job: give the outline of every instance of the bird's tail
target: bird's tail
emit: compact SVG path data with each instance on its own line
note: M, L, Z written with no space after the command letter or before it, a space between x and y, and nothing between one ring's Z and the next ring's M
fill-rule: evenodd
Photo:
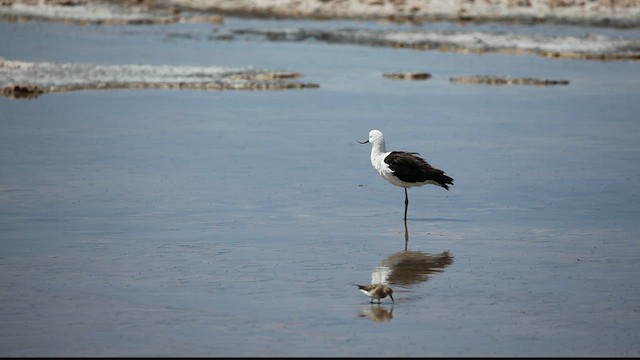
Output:
M439 179L436 179L436 182L442 187L447 190L449 190L449 186L447 185L453 185L453 183L454 179L444 174L442 174L442 175L437 178Z

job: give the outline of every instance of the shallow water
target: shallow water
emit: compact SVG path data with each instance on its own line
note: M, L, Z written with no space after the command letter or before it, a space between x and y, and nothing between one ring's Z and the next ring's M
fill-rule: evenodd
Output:
M273 43L260 40L217 42L204 36L176 37L176 33L209 34L213 28L202 23L159 26L81 26L41 23L0 23L0 56L14 60L124 64L128 63L271 68L304 73L303 80L321 84L319 89L262 92L150 90L89 91L46 95L29 101L0 98L0 320L0 354L7 356L532 356L640 356L639 236L640 232L640 63L548 59L535 56L457 54L317 43ZM383 130L389 149L417 151L456 180L450 192L434 187L411 188L407 232L403 223L403 191L382 180L369 165L369 146L359 145L372 127ZM373 306L351 283L367 283L380 265L392 266L405 255L420 259L407 271L397 270L394 298ZM475 74L570 79L569 86L543 87L449 84L448 77ZM426 71L433 75L428 81L396 81L382 77L383 72ZM452 259L431 265L443 253Z

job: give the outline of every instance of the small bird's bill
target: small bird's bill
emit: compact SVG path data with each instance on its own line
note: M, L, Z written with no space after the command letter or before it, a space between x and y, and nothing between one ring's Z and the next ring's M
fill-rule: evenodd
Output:
M369 143L369 140L367 140L363 142L357 141L357 140L355 141L361 144L365 144Z
M389 295L393 303L395 302L392 295L390 293Z

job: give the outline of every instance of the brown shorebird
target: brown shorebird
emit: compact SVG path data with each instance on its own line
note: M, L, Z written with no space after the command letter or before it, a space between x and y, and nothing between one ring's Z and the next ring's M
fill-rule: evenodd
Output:
M391 298L392 302L395 302L392 295L393 291L389 286L382 284L377 284L363 285L353 284L358 287L360 291L369 296L371 300L370 303L373 303L373 300L376 299L378 300L378 304L380 304L380 300L388 296Z

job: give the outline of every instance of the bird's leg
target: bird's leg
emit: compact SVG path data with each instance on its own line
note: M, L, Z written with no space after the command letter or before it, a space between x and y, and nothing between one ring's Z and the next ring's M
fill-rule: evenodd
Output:
M407 220L407 216L408 200L407 188L404 188L405 192L405 207L404 218L405 222Z
M404 221L405 233L405 249L403 250L407 251L409 237L408 233L408 229L406 220Z

